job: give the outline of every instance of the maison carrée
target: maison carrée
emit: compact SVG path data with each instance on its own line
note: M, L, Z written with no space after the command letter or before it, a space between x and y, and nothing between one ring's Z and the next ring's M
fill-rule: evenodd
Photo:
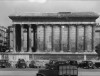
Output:
M100 36L96 29L97 27L96 19L100 16L99 15L93 12L59 12L57 13L27 13L10 15L9 17L12 21L12 25L10 26L9 27L9 40L10 44L9 49L10 50L9 54L5 54L10 58L8 59L12 61L16 61L20 58L22 58L28 61L28 60L39 59L47 59L45 60L52 59L56 59L69 60L73 59L74 60L89 60L94 59L97 57L97 53L95 51L95 46L97 46L100 42Z

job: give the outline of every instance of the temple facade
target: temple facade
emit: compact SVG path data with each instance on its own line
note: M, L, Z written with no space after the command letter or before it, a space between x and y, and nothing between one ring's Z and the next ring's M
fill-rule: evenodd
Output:
M99 44L99 39L96 39L96 24L97 26L96 20L99 16L95 13L91 12L60 12L58 13L27 13L16 15L10 15L9 17L12 21L12 26L9 26L9 51L10 51L9 55L12 60L18 60L18 58L23 58L27 60L36 59L60 59L67 60L71 59L78 60L89 60L95 58L93 57L97 57L97 55L95 51L95 46Z

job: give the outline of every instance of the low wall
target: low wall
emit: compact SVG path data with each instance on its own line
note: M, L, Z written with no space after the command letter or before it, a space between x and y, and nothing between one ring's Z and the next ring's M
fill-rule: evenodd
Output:
M29 64L31 60L38 60L36 61L41 60L49 60L53 59L62 60L78 60L76 61L85 60L93 60L97 59L97 54L95 53L0 53L0 59L5 59L9 60L9 61L12 65L13 67L15 65L19 58L20 58L25 60L27 64Z

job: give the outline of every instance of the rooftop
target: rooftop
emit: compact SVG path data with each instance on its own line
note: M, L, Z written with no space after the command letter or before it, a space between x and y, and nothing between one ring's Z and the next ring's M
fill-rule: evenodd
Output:
M92 12L60 12L56 13L23 13L11 15L8 17L98 17L100 16L96 13Z

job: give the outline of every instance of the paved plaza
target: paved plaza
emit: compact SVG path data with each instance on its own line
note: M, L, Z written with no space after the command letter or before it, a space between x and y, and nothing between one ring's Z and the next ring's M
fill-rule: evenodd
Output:
M36 76L36 74L38 71L38 69L31 69L33 68L29 69L31 68L24 69L10 68L3 68L5 69L0 69L0 76ZM100 69L79 69L78 75L79 74L78 76L100 76Z

